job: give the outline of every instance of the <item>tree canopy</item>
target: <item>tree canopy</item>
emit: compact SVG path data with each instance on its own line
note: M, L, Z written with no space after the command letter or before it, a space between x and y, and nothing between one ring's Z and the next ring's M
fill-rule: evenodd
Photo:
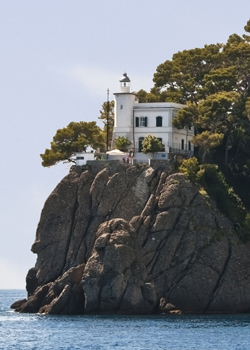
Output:
M58 129L51 143L51 147L48 149L46 149L44 153L40 155L42 159L42 164L45 168L56 164L61 161L68 162L74 162L74 156L76 152L86 151L87 148L90 147L94 149L104 146L104 141L102 132L101 128L97 126L95 121L89 122L80 121L80 122L70 122L66 128Z
M195 135L192 141L200 149L200 159L204 161L208 154L216 154L221 158L222 151L224 165L241 171L246 168L250 171L247 160L250 152L249 145L250 141L250 36L246 34L241 35L231 34L225 44L220 43L205 45L204 47L181 51L174 54L172 60L168 60L158 66L153 78L154 86L148 94L143 90L138 91L139 100L146 101L170 101L185 104L173 121L174 126L180 129L194 127ZM250 19L244 28L246 32L250 34Z
M153 154L157 152L161 152L164 151L164 146L160 140L155 136L151 135L147 135L142 142L142 152L146 154L148 153L152 153Z
M49 167L56 164L61 161L66 162L75 162L74 157L76 152L86 151L88 147L95 149L100 148L104 149L107 144L107 135L108 137L108 143L110 148L114 123L114 101L108 102L104 102L100 111L99 119L103 121L104 125L103 131L99 126L98 127L95 121L87 122L82 121L69 123L67 127L58 130L54 136L50 148L46 149L44 153L39 155L42 159L42 165L45 167ZM108 126L108 136L107 133L107 124Z
M118 137L114 140L114 144L115 148L116 148L122 151L126 151L128 150L128 146L132 145L131 144L130 140L126 137L124 136L120 136Z

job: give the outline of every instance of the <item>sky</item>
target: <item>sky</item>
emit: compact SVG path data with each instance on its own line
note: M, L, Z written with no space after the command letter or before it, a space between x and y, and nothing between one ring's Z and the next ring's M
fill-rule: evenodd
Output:
M158 65L171 58L174 53L187 49L191 49L213 43L225 43L230 35L234 33L241 35L250 16L250 0L188 0L94 0L0 0L0 114L1 130L0 143L1 161L0 184L0 289L25 289L25 276L29 269L34 266L37 257L29 250L35 239L36 230L42 208L46 199L58 183L69 172L69 165L61 164L48 168L42 168L40 155L50 144L57 129L65 127L72 121L96 121L102 126L98 118L102 104L106 99L108 87L111 99L113 93L119 91L119 80L125 71L130 77L133 92L142 89L149 91L153 86L152 79Z

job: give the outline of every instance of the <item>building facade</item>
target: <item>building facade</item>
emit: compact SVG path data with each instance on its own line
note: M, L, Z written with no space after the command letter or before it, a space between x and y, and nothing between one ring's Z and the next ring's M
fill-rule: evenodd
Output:
M130 80L125 72L120 81L120 92L114 93L115 106L114 107L114 122L113 141L120 136L126 136L131 141L131 149L133 149L135 153L141 153L142 149L142 142L145 137L150 134L156 136L162 143L165 147L165 153L193 153L193 145L191 144L191 140L194 134L193 129L187 129L177 130L172 124L173 119L184 105L175 103L167 102L145 103L139 103L135 93L131 92Z

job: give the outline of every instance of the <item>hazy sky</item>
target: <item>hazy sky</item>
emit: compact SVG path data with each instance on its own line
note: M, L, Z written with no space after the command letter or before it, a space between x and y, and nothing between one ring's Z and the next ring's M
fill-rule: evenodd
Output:
M57 129L65 126L72 121L87 121L98 120L99 111L106 98L107 87L112 93L118 90L120 77L126 71L131 80L133 90L143 89L148 90L153 87L152 78L157 66L170 58L176 52L218 42L225 43L229 35L234 33L243 34L245 25L250 16L250 0L202 0L125 0L94 0L0 0L0 41L1 45L0 106L1 130L0 144L1 158L0 207L0 288L24 288L27 270L35 265L36 255L30 252L41 211L45 200L56 185L68 173L68 166L61 164L48 169L42 167L39 155L48 147Z

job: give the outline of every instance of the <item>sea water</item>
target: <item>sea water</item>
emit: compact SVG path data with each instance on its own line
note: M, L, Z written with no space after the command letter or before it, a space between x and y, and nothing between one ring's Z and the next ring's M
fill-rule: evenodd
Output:
M121 349L155 350L161 349L170 350L250 350L250 318L249 314L231 315L170 315L136 316L102 315L60 316L16 313L9 308L14 301L27 297L24 290L0 290L0 349L31 350L57 350L92 349L97 350L102 349L123 350Z

